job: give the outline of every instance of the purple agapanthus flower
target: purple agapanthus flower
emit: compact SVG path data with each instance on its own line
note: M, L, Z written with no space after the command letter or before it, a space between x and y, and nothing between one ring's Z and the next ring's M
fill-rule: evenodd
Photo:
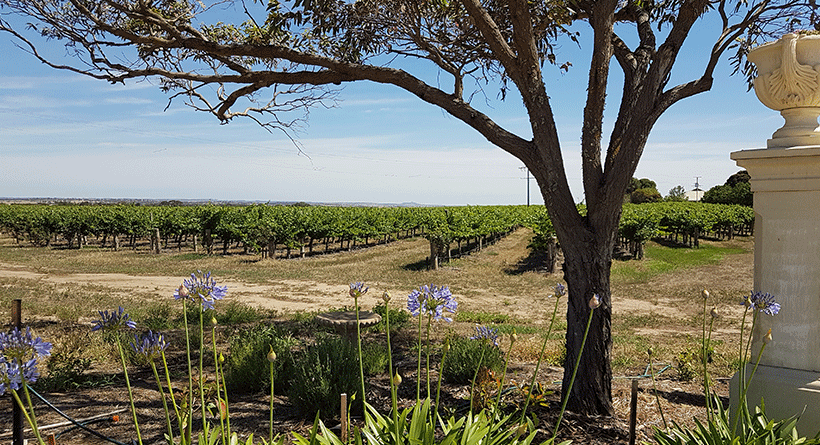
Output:
M364 282L356 282L354 283L350 283L349 287L350 287L349 295L355 299L360 297L369 291L369 287L365 287Z
M557 297L561 297L566 295L567 291L566 292L566 287L561 283L557 283L554 288L555 290L555 296Z
M487 341L491 342L495 347L499 346L498 339L498 330L495 328L491 328L487 326L482 326L476 325L476 334L470 337L471 340Z
M136 329L136 322L131 319L129 314L125 312L124 308L120 306L117 311L97 311L101 318L93 322L94 323L91 330L96 331L101 330L105 332L110 332L125 329Z
M436 286L432 284L422 286L412 292L408 297L408 309L414 317L423 314L431 316L436 320L443 320L449 322L453 322L453 318L444 314L455 314L457 309L457 302L447 286Z
M130 344L135 352L145 357L150 361L160 357L167 348L168 344L163 334L149 330L148 332L143 334L140 336L135 335L135 342Z
M194 303L201 303L203 311L214 309L214 304L215 300L222 300L227 294L227 286L217 286L215 281L211 276L210 272L203 274L200 270L196 273L192 273L190 279L184 280L182 284L174 293L174 298L178 300L181 299L186 299Z
M39 374L36 366L38 361L34 358L25 362L22 368L16 359L8 360L4 358L0 358L0 395L4 395L6 391L10 389L15 391L21 389L23 382L32 383L36 381Z
M22 387L23 383L34 383L40 375L37 366L39 357L50 355L52 344L44 341L39 337L34 338L29 327L24 333L15 327L10 333L0 333L0 395L2 395L9 389L16 391Z
M34 337L31 332L30 327L26 328L25 333L15 327L8 333L0 333L0 355L9 358L25 359L34 355L43 356L49 356L52 348L52 344L44 341L39 337Z
M753 311L757 310L768 315L773 316L780 312L781 305L775 301L775 297L769 293L757 291L758 292L752 292L750 296L747 297L740 303Z

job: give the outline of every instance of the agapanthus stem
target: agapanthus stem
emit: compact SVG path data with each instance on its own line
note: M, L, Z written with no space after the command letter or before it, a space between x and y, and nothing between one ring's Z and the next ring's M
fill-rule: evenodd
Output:
M474 408L474 393L477 376L482 366L485 353L486 349L486 344L482 342L481 345L482 346L480 358L472 380L470 394L470 410L472 411Z
M539 358L534 371L530 384L522 415L519 423L523 423L525 418L530 400L532 396L532 393L540 367L547 344L552 331L557 313L558 306L560 298L556 297L556 301L548 330L546 334L539 354Z
M176 403L173 389L170 378L170 373L168 367L167 362L164 351L161 351L161 355L166 379L166 383L168 388L171 399L172 405L175 411L176 418L180 429L180 434L184 434L183 430L183 426L180 415L177 403Z
M440 396L441 386L443 378L443 366L450 348L449 347L449 339L446 339L444 351L442 355L438 377L436 396L435 405L435 410L433 418L433 422L438 422L438 416Z
M416 397L417 405L420 400L421 376L422 345L422 339L421 330L422 322L421 309L420 307L418 318L418 356L417 379L417 392Z
M269 419L269 439L268 443L273 445L274 406L274 365L272 361L269 361L270 381L270 396Z
M193 397L193 378L190 339L189 324L187 314L187 300L183 298L183 314L185 330L187 359L189 384L187 399L188 408L187 417L185 424L186 428L186 433L180 433L184 436L183 440L185 444L192 444L192 427Z
M711 384L707 367L707 361L708 353L711 343L711 337L713 329L714 317L710 317L710 321L707 338L705 344L703 362L704 360L704 385L707 409L707 419L713 418L713 412L711 396L710 397L711 391L710 386Z
M505 380L509 362L512 348L514 343L513 337L511 337L510 348L508 349L507 356L505 360L504 370L503 371L502 376L499 382L497 392L496 407L500 407L500 403L501 399L503 385Z
M390 382L392 415L393 425L398 429L398 422L397 418L398 414L397 401L397 388L394 375L393 367L392 348L390 336L389 306L389 302L385 301L385 317L386 333L388 352L388 359ZM398 430L395 430L396 436L398 438Z
M649 365L649 370L651 375L653 386L653 390L658 408L658 410L664 425L664 429L668 431L668 427L660 401L660 398L657 390L654 370L653 368L652 357L650 354Z
M45 445L45 444L40 434L39 429L36 422L36 418L34 414L33 407L29 398L29 406L31 410L31 414L29 414L29 411L20 398L16 390L12 389L11 392L13 397L22 411L29 425L37 438L40 445ZM27 386L24 381L23 385L24 391Z
M220 365L217 354L216 343L216 326L214 322L212 326L212 346L215 372L216 394L220 418L221 435L223 444L227 442L227 438L225 426L225 419L227 415L227 401L225 401L223 407L221 393L227 392L224 386L224 380L220 381L219 367ZM214 317L213 322L216 321Z
M426 331L425 345L426 359L426 375L427 395L427 399L431 399L430 373L430 334L432 322L432 315L428 313L428 321Z
M206 443L208 442L208 435L209 437L204 390L204 312L201 307L199 310L199 356L199 364L198 385L201 402L201 410L203 430L203 436Z
M732 432L735 433L738 425L739 415L741 408L748 409L747 401L746 398L749 386L759 365L763 352L766 346L766 342L764 341L757 356L755 364L749 378L743 384L743 390L740 396L732 428ZM745 370L745 363L741 364ZM745 371L744 373L744 380L745 378Z
M701 339L702 343L701 351L701 355L703 370L703 384L705 400L707 408L707 419L710 418L710 411L709 391L708 382L707 359L708 349L706 333L707 301L708 303L708 298L703 298L702 321L702 335Z
M230 411L229 398L227 388L223 388L223 392L225 407L225 415L227 432L227 436L231 437ZM221 363L217 368L217 372L224 386L225 379L224 372L224 367Z
M366 398L365 379L364 381L363 362L362 346L361 337L361 331L358 300L357 296L354 300L356 318L357 340L358 353L359 357L360 378L361 388L361 392L363 412L365 411Z
M173 431L171 423L170 414L168 407L166 398L165 398L163 389L156 365L153 359L149 360L158 386L160 397L161 397L165 413L168 433L168 441L169 445L173 445L174 443L173 436ZM171 390L169 386L169 391Z
M594 312L594 309L590 309L585 331L579 351L577 356L573 371L566 394L563 395L563 400L562 405L553 435L554 438L557 437L558 432L572 389L577 373L585 346Z
M134 398L132 389L127 371L127 367L124 354L120 340L117 337L117 344L120 356L125 379L129 397L131 408L133 420L139 444L142 445L142 441L136 413Z

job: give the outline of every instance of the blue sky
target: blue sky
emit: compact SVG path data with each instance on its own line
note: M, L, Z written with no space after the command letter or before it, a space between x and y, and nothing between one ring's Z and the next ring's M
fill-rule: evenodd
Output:
M167 106L167 99L151 81L112 85L75 74L49 69L12 44L10 35L0 35L0 197L129 198L391 203L412 202L437 205L524 204L527 199L525 174L519 161L492 145L468 126L396 88L363 83L344 86L338 108L313 110L307 125L297 135L302 154L284 134L268 132L249 120L236 120L225 126L209 115L192 111L180 101ZM663 195L678 184L692 190L697 177L703 189L722 183L739 169L728 154L741 149L765 147L766 140L784 122L777 112L765 108L747 88L741 76L730 77L727 60L722 61L712 91L676 104L656 123L635 176L653 179ZM566 75L550 68L544 70L563 147L565 165L576 202L582 199L579 141L587 72L584 50L569 44L560 53L574 65ZM501 103L489 89L488 98L476 97L477 105L504 127L523 136L529 135L528 124L519 99L512 97ZM683 53L672 81L692 78L690 68L703 66L696 51ZM620 82L613 73L608 110L616 110ZM543 202L533 180L530 194L532 203ZM705 39L710 29L706 26L694 30L695 37ZM49 53L60 57L63 48L54 47Z

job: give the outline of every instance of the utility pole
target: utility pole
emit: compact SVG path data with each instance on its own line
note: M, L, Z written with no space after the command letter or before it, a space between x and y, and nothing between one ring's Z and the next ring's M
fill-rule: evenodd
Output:
M527 195L527 205L529 208L530 204L530 177L528 168L524 166L525 167L519 167L519 169L524 170L526 173Z
M699 192L703 191L700 189L699 182L699 178L701 177L697 176L699 177L695 177L696 181L695 183L695 187L693 191L695 191L695 193L696 201L700 201L701 197Z

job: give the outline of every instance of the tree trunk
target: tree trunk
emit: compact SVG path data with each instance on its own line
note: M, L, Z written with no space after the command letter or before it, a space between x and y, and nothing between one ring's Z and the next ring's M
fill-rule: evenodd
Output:
M152 239L153 253L158 254L162 253L161 252L161 247L160 242L161 244L160 230L156 227L152 235Z
M267 245L267 254L268 258L273 259L275 259L276 244L276 240L274 239L269 239Z
M555 272L555 265L557 257L557 249L555 237L551 236L548 241L547 248L546 268L547 272L551 274Z
M590 312L589 301L597 294L602 303L594 312L575 380L572 387L566 409L579 413L595 413L612 416L611 391L611 304L609 288L610 283L611 249L599 248L593 245L567 246L562 242L565 261L563 266L565 279L568 286L568 296L565 371L562 386L562 395L567 394L576 360L581 347Z
M428 261L428 268L431 270L438 270L439 266L439 255L438 257L439 250L436 242L431 238L429 242L430 246L430 255Z

